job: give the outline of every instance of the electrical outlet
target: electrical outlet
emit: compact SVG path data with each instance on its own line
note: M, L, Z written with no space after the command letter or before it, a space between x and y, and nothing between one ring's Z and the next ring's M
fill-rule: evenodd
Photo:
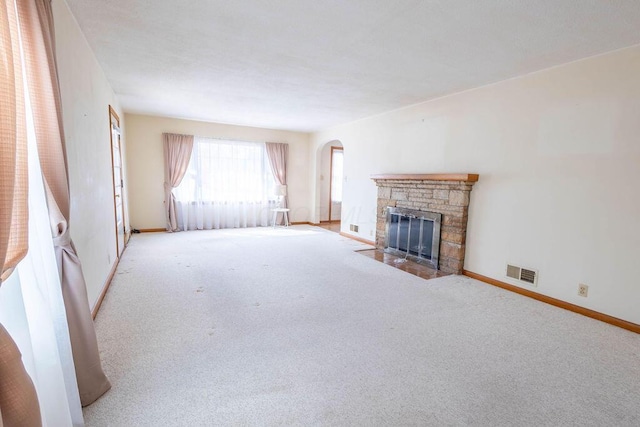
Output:
M588 286L584 284L579 284L578 289L578 295L583 297L587 297L588 295Z
M371 236L375 235L374 234L373 230L370 230L370 234L369 232L370 236Z

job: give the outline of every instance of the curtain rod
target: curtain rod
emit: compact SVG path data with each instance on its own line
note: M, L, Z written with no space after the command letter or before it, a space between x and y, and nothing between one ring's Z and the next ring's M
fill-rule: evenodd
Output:
M241 139L233 138L213 137L208 136L194 135L195 138L211 139L223 141L238 142L259 143L263 143L272 142L270 141L260 141Z

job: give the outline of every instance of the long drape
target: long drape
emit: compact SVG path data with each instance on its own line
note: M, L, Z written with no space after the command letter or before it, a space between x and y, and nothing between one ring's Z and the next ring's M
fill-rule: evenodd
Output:
M15 341L21 353L26 371L32 378L38 398L43 425L52 426L80 426L84 425L65 308L52 238L49 215L36 142L32 131L28 131L29 209L29 249L26 256L16 267L15 272L0 286L0 321Z
M266 200L261 202L217 202L213 201L185 202L177 200L178 225L181 230L204 230L234 228L263 227L271 225L269 221L271 220L270 210L276 207L275 202Z
M170 232L178 231L178 225L176 209L176 200L172 190L179 186L187 170L192 152L194 141L194 135L184 135L164 133L163 136L164 160L164 180L165 204L166 230Z
M266 143L266 150L273 175L277 183L281 185L287 185L287 172L288 150L289 146L285 143ZM284 196L281 208L288 208L288 196ZM281 223L285 220L282 217Z
M0 49L4 60L0 60L0 142L0 260L2 264L0 281L6 279L12 270L27 252L27 230L28 218L27 195L27 151L23 80L17 24L17 16L14 2L10 0L3 0L0 9Z
M4 327L0 324L0 377L2 386L0 388L0 409L3 410L0 424L5 424L9 426L19 426L32 427L41 425L41 417L34 386L23 365L20 352Z
M50 0L18 1L19 18L25 59L25 65L36 137L47 197L51 228L68 323L76 374L81 402L85 406L93 402L111 387L102 369L94 326L90 311L82 268L69 232L69 221L70 203L59 86L55 59L53 21Z
M6 279L21 259L26 255L28 246L28 208L27 149L23 78L19 41L17 12L13 0L3 0L0 4L0 51L3 55L0 61L0 230L0 283ZM41 426L41 422L38 401L34 385L24 367L20 353L14 341L0 323L0 426L7 425Z

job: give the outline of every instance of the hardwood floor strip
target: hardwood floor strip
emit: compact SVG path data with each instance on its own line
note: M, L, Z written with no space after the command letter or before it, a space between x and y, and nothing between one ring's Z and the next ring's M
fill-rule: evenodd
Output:
M586 308L544 295L503 282L483 275L466 270L463 270L463 275L479 280L488 284L526 296L548 304L574 312L636 333L640 334L640 325L630 322Z
M375 246L375 242L358 237L344 232L340 232L339 234L344 237L346 237L360 242L366 244L370 245Z

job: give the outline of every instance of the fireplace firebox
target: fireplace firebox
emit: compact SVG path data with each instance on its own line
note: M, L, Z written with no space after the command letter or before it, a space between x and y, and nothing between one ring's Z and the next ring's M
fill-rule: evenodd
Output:
M440 213L429 212L395 207L387 207L385 226L385 243L384 248L385 252L404 257L429 266L438 270L438 264L440 241L440 230L442 217Z

